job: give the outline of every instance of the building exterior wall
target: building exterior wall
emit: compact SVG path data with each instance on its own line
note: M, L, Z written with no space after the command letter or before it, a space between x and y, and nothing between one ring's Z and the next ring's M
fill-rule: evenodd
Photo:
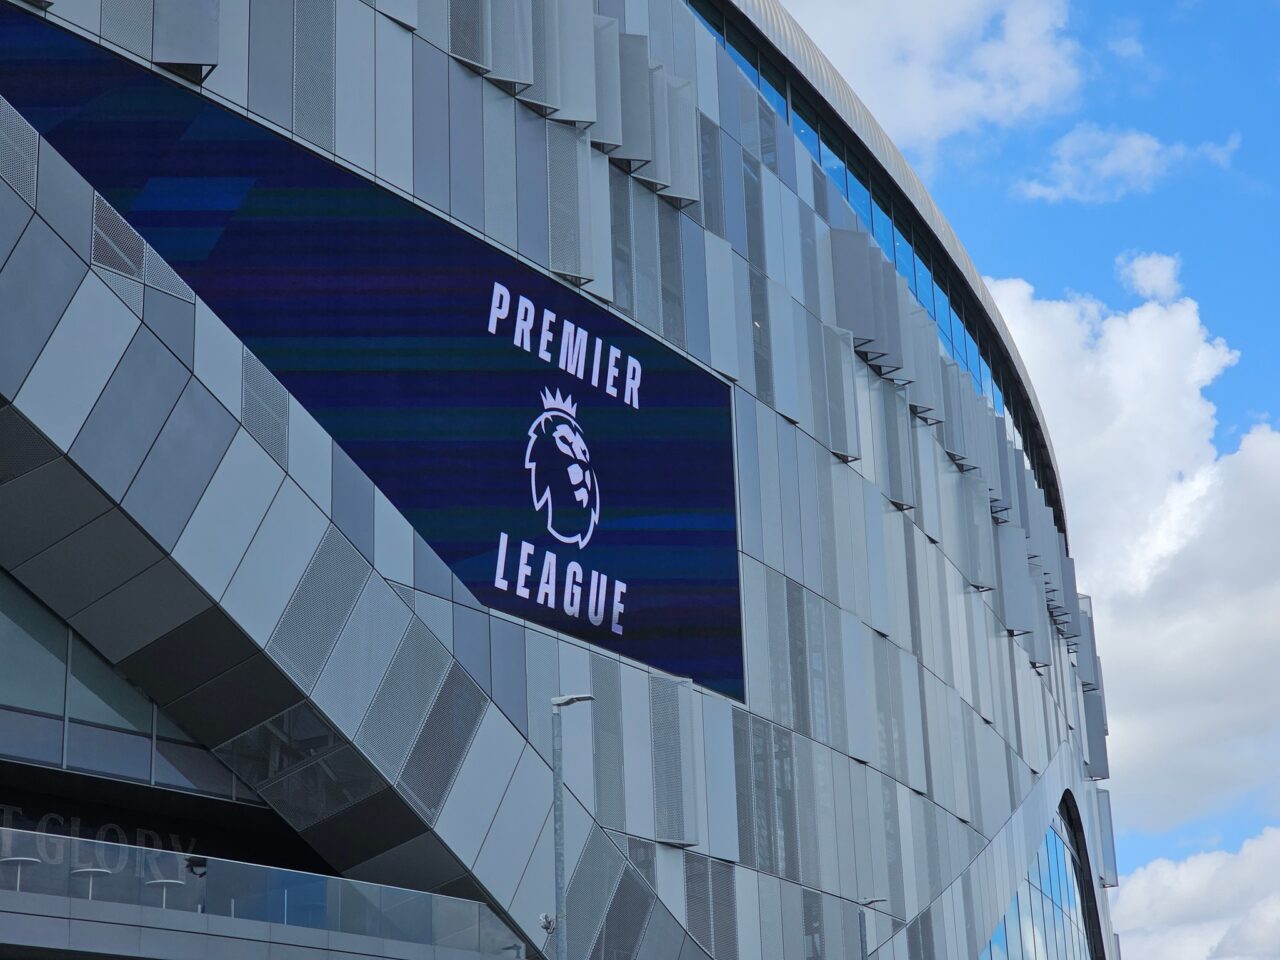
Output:
M733 383L746 703L482 607L318 425L142 238L133 274L106 260L98 238L124 222L11 107L3 109L0 289L36 288L0 327L15 349L0 376L1 418L24 446L0 484L0 513L43 518L4 566L224 762L346 876L408 887L472 882L537 949L547 947L538 916L551 910L550 696L591 691L597 701L566 712L570 957L856 958L859 904L866 901L872 957L979 957L1017 897L1066 795L1077 810L1089 869L1079 888L1097 905L1100 943L1113 956L1103 883L1113 883L1104 714L1090 607L1079 598L1046 462L1033 466L978 376L940 348L937 325L808 149L689 9L677 0L511 3L221 0L216 65L196 90L554 275ZM150 44L121 30L113 2L55 2L45 17L151 67ZM111 407L104 398L131 390L116 363L139 356L150 333L171 386ZM130 557L135 567L66 599L50 585L82 574L56 547L68 536L80 558ZM145 409L153 416L124 466L84 442L97 416L108 434ZM282 761L262 743L317 722L331 731L324 750ZM1030 385L1018 384L1026 424L1037 422ZM265 394L285 439L262 418ZM177 681L175 657L200 651ZM65 469L65 489L38 481Z

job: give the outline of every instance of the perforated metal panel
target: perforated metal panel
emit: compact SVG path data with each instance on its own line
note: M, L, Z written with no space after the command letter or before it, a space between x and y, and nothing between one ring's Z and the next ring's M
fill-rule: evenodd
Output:
M644 879L652 886L656 888L656 846L654 842L634 837L627 837L627 855L629 860Z
M241 418L247 430L284 469L288 470L289 400L287 390L246 347L242 353L242 395Z
M653 750L653 775L655 802L655 838L661 841L675 843L688 842L690 832L685 804L686 774L684 759L685 747L681 725L686 721L682 716L682 686L680 682L653 674L650 679L650 715Z
M372 569L355 548L334 526L330 525L308 565L268 643L267 650L304 692L312 689Z
M576 128L570 125L552 122L547 125L548 200L550 233L550 267L554 271L576 279L583 276L581 253L582 242L580 206L584 199L580 186L580 135Z
M92 261L95 265L104 267L138 280L142 280L146 244L140 236L100 195L94 194Z
M293 128L298 135L327 150L334 150L335 102L335 58L336 0L308 0L296 6L293 69Z
M101 0L101 37L143 57L150 58L152 51L152 33L154 0Z
M606 827L623 828L625 824L625 796L624 792L620 678L618 662L598 655L591 655L591 675L592 693L595 698L592 711L595 787L595 814L597 822Z
M398 784L404 794L426 819L429 824L434 824L451 788L477 730L488 701L481 690L458 663L453 662L404 765Z
M752 787L755 828L757 863L760 870L771 873L778 872L780 838L777 830L773 756L773 725L754 715L750 720L752 765Z
M682 349L686 347L686 329L684 311L684 292L683 263L681 254L680 213L667 202L657 202L659 266L661 287L662 331L665 338Z
M634 316L634 281L632 255L632 227L631 178L611 164L609 169L612 269L614 305L627 316Z
M632 960L653 909L656 897L653 891L641 878L635 870L629 869L624 871L607 911L590 957L594 960Z
M352 806L385 786L372 769L351 746L347 746L307 765L259 791L261 797L268 803L296 830L303 830Z
M434 637L422 621L414 617L398 648L356 734L355 742L380 771L392 782L398 780L408 754L443 684L452 660L444 646Z
M733 864L715 859L708 861L714 949L712 953L716 960L738 960L736 878Z
M686 918L685 925L691 935L710 953L714 954L714 944L712 932L712 914L710 880L707 857L685 851L684 857L684 875Z
M149 245L144 252L144 279L147 284L190 303L195 303L195 296L192 290L177 274Z
M0 98L0 176L33 208L36 203L36 183L39 142L39 135L17 112L8 102Z
M802 912L803 932L806 949L806 957L823 958L827 956L826 949L821 895L814 890L802 889Z
M58 457L58 451L40 436L36 429L32 426L11 407L0 408L0 485L7 483Z
M490 68L489 79L506 83L511 89L522 90L533 82L533 0L491 0L490 39Z
M607 908L619 884L625 865L620 851L599 827L593 827L568 885L566 910L567 920L567 943L570 960L584 960L597 940Z
M144 287L141 281L132 279L105 269L98 268L94 271L130 309L141 319L144 305Z
M450 52L455 58L486 71L490 63L490 0L448 0L448 19Z
M756 847L753 780L752 775L750 717L745 711L734 708L732 715L736 791L735 796L738 827L739 857L744 866L756 866Z

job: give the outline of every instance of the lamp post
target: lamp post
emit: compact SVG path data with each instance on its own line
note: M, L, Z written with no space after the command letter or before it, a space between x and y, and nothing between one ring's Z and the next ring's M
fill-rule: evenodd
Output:
M575 704L595 700L592 695L568 695L552 698L552 732L554 851L555 889L555 918L550 926L555 938L555 960L567 960L568 956L566 921L566 877L564 827L564 778L562 748L562 729L561 708Z
M872 898L853 902L858 906L860 954L861 960L867 960L869 955L866 916L866 908L878 903L886 902L885 898Z

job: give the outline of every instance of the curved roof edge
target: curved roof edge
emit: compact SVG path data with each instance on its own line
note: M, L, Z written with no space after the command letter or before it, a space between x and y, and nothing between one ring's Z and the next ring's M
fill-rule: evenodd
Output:
M904 156L838 70L778 0L729 0L791 64L862 141L915 207L959 270L986 311L1005 349L1030 403L1059 491L1061 484L1056 456L1032 382L1000 312L982 277L955 231ZM1065 534L1065 509L1059 492L1059 502Z

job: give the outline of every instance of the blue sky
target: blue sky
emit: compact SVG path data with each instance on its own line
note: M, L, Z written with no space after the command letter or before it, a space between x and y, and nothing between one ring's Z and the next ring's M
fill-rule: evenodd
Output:
M1280 264L1280 57L1280 0L784 0L912 161L986 277L1034 382L1060 462L1080 587L1094 597L1108 701L1113 800L1122 884L1112 895L1113 918L1129 960L1280 957L1280 567L1272 544L1280 541L1280 434L1271 421L1280 408L1280 316L1268 284Z
M1084 75L1076 109L1007 130L985 129L941 143L929 170L931 191L960 233L981 269L990 276L1022 276L1044 292L1086 291L1118 306L1131 299L1117 279L1112 258L1125 248L1181 254L1183 287L1200 302L1205 325L1242 353L1238 364L1207 391L1219 410L1218 446L1232 449L1251 422L1274 412L1280 368L1280 300L1266 285L1280 268L1280 183L1280 61L1274 54L1280 31L1280 5L1262 0L1204 0L1198 3L1072 3L1069 24L1083 51ZM1041 174L1053 142L1083 120L1107 128L1142 130L1169 144L1223 143L1236 134L1240 141L1227 170L1199 158L1176 162L1148 193L1132 193L1114 202L1031 202L1010 188L1012 183Z

